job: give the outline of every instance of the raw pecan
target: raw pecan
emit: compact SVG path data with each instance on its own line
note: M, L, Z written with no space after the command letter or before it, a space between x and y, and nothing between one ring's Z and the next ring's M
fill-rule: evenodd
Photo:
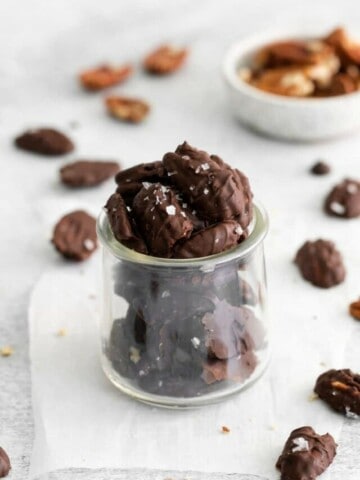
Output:
M95 91L103 89L123 82L129 78L133 72L133 67L128 64L117 67L113 67L109 65L104 65L87 70L83 72L79 75L79 80L81 84L84 88L88 90Z
M163 45L148 55L145 59L143 64L146 71L153 74L163 75L172 73L180 68L183 64L188 54L187 49L174 47L169 45Z
M150 111L150 107L148 103L140 99L124 97L120 96L111 96L106 98L106 105L109 113L116 118L125 121L133 123L139 123L144 120Z
M349 307L349 312L352 317L357 320L360 320L360 300L357 300L359 301L352 302Z

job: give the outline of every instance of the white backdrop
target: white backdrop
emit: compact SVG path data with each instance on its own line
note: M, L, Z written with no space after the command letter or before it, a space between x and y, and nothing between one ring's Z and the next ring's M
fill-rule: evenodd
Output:
M26 127L53 125L70 134L77 146L74 156L119 158L125 166L156 159L185 139L197 146L219 154L249 175L256 196L268 207L273 227L266 243L273 316L280 313L292 320L295 309L308 319L328 312L342 316L347 323L346 304L359 295L360 254L355 242L359 236L359 221L345 222L324 218L320 208L323 197L332 184L347 174L360 178L360 134L333 142L310 145L285 144L256 136L240 127L228 113L224 86L220 70L223 54L229 44L243 35L286 24L310 24L320 28L344 23L360 35L360 5L359 1L304 0L300 2L285 0L264 1L206 0L149 1L121 0L64 0L56 2L45 0L0 0L0 203L2 212L0 287L0 344L14 345L15 355L0 364L0 444L8 446L17 472L27 472L33 438L26 317L29 291L42 272L55 269L92 274L98 270L99 254L86 265L64 265L49 243L51 229L58 216L79 203L87 203L96 213L114 187L111 182L95 190L70 192L58 185L57 170L67 160L36 157L14 149L12 139ZM154 107L147 123L137 126L119 124L106 116L100 95L88 95L79 89L75 76L81 69L107 60L121 63L124 59L139 62L145 52L163 41L189 45L191 53L187 67L173 77L161 79L146 77L140 72L125 85L113 90L145 97ZM344 254L349 272L347 285L333 291L321 292L305 284L291 263L295 250L305 239L320 236L334 239ZM348 456L341 455L334 469L342 480L349 479L359 453L351 444L351 435L360 435L358 426L346 427L342 442ZM317 180L307 174L307 169L319 156L327 159L334 167L332 176ZM282 298L281 284L293 282L293 298ZM273 317L277 339L286 334ZM79 124L77 129L70 128L73 121Z

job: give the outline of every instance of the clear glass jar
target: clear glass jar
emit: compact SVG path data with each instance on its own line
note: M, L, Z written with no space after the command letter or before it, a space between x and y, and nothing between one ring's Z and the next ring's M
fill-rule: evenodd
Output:
M252 230L248 238L235 248L214 256L191 259L163 259L140 254L123 246L114 237L104 211L98 219L98 235L103 247L103 270L104 284L103 311L101 325L102 349L102 364L106 375L116 387L128 395L147 403L169 407L193 407L215 402L239 391L257 379L263 372L269 360L269 330L266 315L266 277L263 244L268 228L267 214L261 206L255 204Z

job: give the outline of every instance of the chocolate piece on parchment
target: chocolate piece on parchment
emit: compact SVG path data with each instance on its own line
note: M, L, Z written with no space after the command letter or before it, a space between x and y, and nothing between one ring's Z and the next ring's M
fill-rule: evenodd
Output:
M117 162L107 161L100 161L80 160L63 166L60 170L60 176L62 183L70 187L89 187L98 185L115 175L119 171L120 166Z
M354 218L360 216L360 181L353 179L345 179L333 188L326 198L324 206L325 212L329 215L344 218Z
M182 194L183 198L191 204L199 217L213 223L236 218L244 230L247 228L252 218L252 193L247 178L238 171L230 168L223 162L221 164L204 151L196 149L185 142L178 146L175 153L169 152L163 157L163 162L173 182Z
M66 135L54 129L48 128L41 128L37 129L32 129L25 132L14 140L16 145L20 149L43 155L54 156L62 155L70 152L74 150L74 144Z
M360 375L354 373L348 369L336 370L332 369L320 375L316 382L314 390L317 395L333 409L344 414L350 418L358 418L360 415Z
M141 237L136 232L134 223L129 215L129 211L122 197L119 193L114 193L109 199L105 207L113 233L116 239L127 247L140 253L147 254L147 248L145 243Z
M54 228L52 242L57 250L66 258L76 261L82 261L88 258L97 248L96 221L95 219L84 211L79 210L70 213L61 218Z
M295 261L304 279L321 288L330 288L343 282L345 278L346 274L345 268L343 264L342 256L336 248L334 243L330 241L320 239L315 241L307 241L298 251L296 255Z
M326 470L332 462L336 454L336 444L331 434L319 435L314 431L312 427L305 426L292 431L276 464L281 473L281 480L314 480Z
M0 478L6 477L9 473L11 469L11 465L10 460L5 450L1 447L0 448Z
M146 241L151 254L157 256L170 257L174 246L179 240L188 238L191 234L193 227L177 198L175 191L169 187L157 183L150 185L145 185L136 196L133 203L133 212L137 222L138 227Z

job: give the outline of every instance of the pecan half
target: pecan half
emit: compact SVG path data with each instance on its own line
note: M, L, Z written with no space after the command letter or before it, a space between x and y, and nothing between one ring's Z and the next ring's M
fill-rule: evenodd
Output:
M360 320L360 300L353 302L349 305L349 312L352 317L357 320Z
M150 111L150 107L148 103L140 99L124 97L122 96L111 96L107 97L105 101L108 112L114 117L121 120L133 123L139 123L143 121Z
M93 91L97 91L105 88L113 86L123 82L129 78L133 72L133 67L128 64L118 67L113 67L109 65L104 65L84 71L79 76L79 80L82 86L87 90Z
M360 415L360 375L354 373L348 369L343 369L341 370L330 370L320 375L316 382L314 390L322 400L326 402L333 409L344 414L350 418L354 418Z
M148 55L145 59L143 64L146 71L153 74L163 75L172 73L179 69L183 64L188 54L187 49L174 47L169 45L163 45Z

